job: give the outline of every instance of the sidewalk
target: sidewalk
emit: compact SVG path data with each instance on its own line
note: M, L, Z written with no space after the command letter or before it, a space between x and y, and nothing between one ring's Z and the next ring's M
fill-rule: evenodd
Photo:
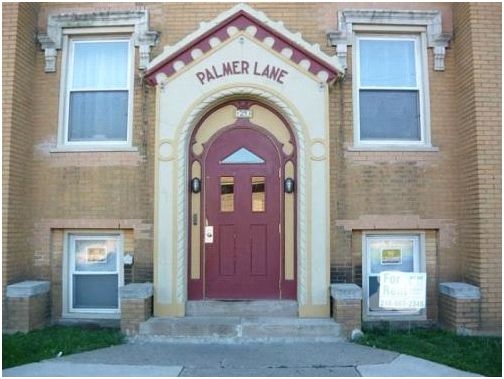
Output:
M229 377L248 376L261 377L276 376L305 376L309 377L326 376L341 376L345 377L368 376L392 377L399 376L435 376L446 377L479 376L425 360L382 350L345 342L335 343L295 343L206 344L131 342L126 344L44 361L3 370L3 376L42 376L62 377L91 376L95 377L134 376L148 377L165 376L224 376Z

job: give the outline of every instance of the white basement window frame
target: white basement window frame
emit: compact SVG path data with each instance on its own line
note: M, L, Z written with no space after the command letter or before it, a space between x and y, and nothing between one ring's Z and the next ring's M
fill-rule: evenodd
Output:
M419 273L426 272L425 255L425 233L416 231L387 231L385 232L364 232L362 236L363 264L363 319L366 321L389 320L405 321L410 320L426 320L426 309L417 310L413 309L409 310L390 310L382 309L378 306L379 298L379 273L382 271L390 271L417 272ZM396 261L383 262L383 257L381 261L379 256L381 248L401 250L401 259Z
M124 32L131 33L132 28L112 28L106 33L107 28L102 29L102 34L88 34L93 30L85 29L80 30L70 29L64 31L63 52L62 80L60 102L60 124L58 136L58 148L73 150L112 150L131 149L132 143L134 62L135 50L131 35ZM94 66L98 63L114 57L108 54L114 46L119 53L128 55L120 78L108 79L108 73L101 78L91 74L86 79L82 73L76 72L77 68L76 57L77 51L84 56L82 52L89 51L91 46L95 46L102 55L96 54L94 61L92 57L85 58ZM108 124L104 122L105 118L98 115L93 117L94 112L82 107L80 116L88 118L79 125L81 134L75 133L74 126L75 116L77 112L73 113L75 104L70 103L73 98L79 100L81 105L85 105L86 98L91 103L103 104L109 101L108 108L105 104L100 111L105 115L117 110L115 119L109 120ZM85 128L93 123L93 118L96 123L96 134L85 133ZM111 66L114 73L120 72L117 67L120 60L116 58ZM106 130L110 131L115 128L120 129L119 135L107 135ZM103 63L104 71L108 63Z
M80 231L69 231L65 233L63 275L63 318L91 318L116 319L120 317L120 307L119 288L124 285L123 254L123 233L103 231L99 233ZM86 292L94 289L98 293L92 294Z
M420 27L414 32L407 33L404 28L391 28L395 33L384 32L382 28L372 30L355 27L354 36L354 43L355 59L353 59L353 69L354 73L353 88L354 142L354 148L385 148L389 147L394 149L425 148L432 148L430 136L430 112L429 101L426 38ZM382 65L387 53L398 63L394 69L403 75L393 76L395 70L380 70L379 67L390 67L391 65ZM406 112L395 109L392 104L397 104L403 98L409 103L411 111L410 117L405 117ZM373 60L364 56L364 51L368 54L374 51L380 61L376 66L370 65L365 65L365 59ZM364 101L364 95L381 95L373 107L366 107ZM409 49L410 59L408 64L404 58L398 59L394 55L407 55ZM408 128L400 128L408 123L410 124ZM391 107L388 112L384 112L387 106ZM375 126L380 126L382 130L375 129ZM383 53L387 47L388 43L389 51ZM378 45L383 48L377 50ZM410 79L404 79L407 75ZM371 111L366 114L367 109Z

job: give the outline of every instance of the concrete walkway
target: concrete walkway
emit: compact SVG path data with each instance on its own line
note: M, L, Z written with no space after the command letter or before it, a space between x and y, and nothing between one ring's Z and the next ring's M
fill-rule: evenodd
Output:
M344 342L334 343L286 343L202 344L141 342L131 342L126 344L44 361L8 369L2 371L3 376L68 377L84 376L93 377L135 376L139 377L170 376L224 376L228 377L249 376L302 376L307 377L330 376L350 377L363 376L386 377L403 376L441 376L446 377L479 376L428 361L387 351Z

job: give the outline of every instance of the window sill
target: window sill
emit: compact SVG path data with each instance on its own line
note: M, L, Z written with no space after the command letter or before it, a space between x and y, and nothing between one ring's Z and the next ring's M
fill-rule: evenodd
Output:
M437 147L422 145L356 145L352 146L348 146L346 151L353 152L439 152L439 148Z
M62 146L50 150L50 153L71 153L76 152L74 153L87 152L138 152L138 148L130 146Z
M415 314L411 314L396 312L398 313L390 312L373 312L373 314L363 314L363 321L365 322L382 321L386 320L387 321L427 321L427 316L424 308L419 313Z

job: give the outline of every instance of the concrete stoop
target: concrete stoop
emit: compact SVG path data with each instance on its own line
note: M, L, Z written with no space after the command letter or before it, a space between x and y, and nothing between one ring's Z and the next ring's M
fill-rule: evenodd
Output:
M190 316L182 318L167 317L163 318L152 318L140 324L139 333L133 340L139 340L165 342L220 342L224 343L243 342L286 342L290 341L309 342L336 342L344 340L340 333L340 326L330 318L324 319L314 319L287 317L225 317L203 316Z
M330 318L297 318L297 302L252 301L238 302L204 301L206 302L189 302L186 309L187 316L179 318L173 317L154 317L140 324L138 335L132 338L137 341L178 342L207 342L224 343L259 342L337 342L345 340L341 333L340 325Z
M284 300L280 301L270 300L253 300L249 301L188 301L186 305L186 316L208 316L239 317L297 317L298 313L298 304L296 301Z

